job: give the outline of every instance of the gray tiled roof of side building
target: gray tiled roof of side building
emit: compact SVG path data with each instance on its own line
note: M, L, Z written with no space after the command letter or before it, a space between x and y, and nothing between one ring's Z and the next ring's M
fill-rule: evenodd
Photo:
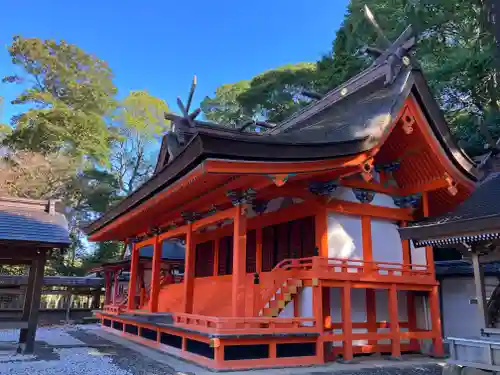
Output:
M50 213L39 210L31 210L27 208L21 208L14 206L4 206L0 204L0 240L15 241L23 241L47 243L52 244L67 245L71 243L69 236L68 225L67 221L64 215L59 213Z

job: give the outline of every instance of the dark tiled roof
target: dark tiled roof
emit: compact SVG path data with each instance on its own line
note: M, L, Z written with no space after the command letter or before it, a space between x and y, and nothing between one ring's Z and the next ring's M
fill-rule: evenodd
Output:
M435 262L436 275L439 277L464 276L473 276L473 269L471 263L467 261L463 260L453 260L451 261L439 261ZM500 275L500 262L490 262L482 265L485 274L495 276Z
M0 198L0 241L7 241L26 242L44 244L55 247L60 246L68 246L71 242L69 238L68 225L65 216L56 212L47 212L44 206L48 206L49 202L6 198Z
M421 240L438 239L448 237L462 237L471 234L500 232L500 173L493 173L486 178L467 199L450 212L438 217L431 218L410 224L408 227L400 229L400 233L403 239Z
M162 260L185 260L185 247L178 242L180 241L162 241ZM152 258L154 249L153 245L148 245L139 249L140 257L148 258Z

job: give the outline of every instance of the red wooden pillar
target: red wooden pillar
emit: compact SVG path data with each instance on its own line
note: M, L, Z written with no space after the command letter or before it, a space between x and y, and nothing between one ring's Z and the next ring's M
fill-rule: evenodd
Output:
M152 270L150 292L149 304L148 308L151 313L154 313L158 311L158 299L160 288L160 280L161 276L160 274L162 255L162 243L157 234L154 245L152 265Z
M368 333L376 333L378 332L376 312L376 294L374 289L366 289L366 310L368 329ZM377 345L377 340L368 340L368 344L375 346Z
M416 313L415 294L413 291L407 291L407 310L408 318L409 332L416 332L417 328L417 317ZM410 339L410 347L412 351L418 351L420 348L419 341L416 339Z
M213 272L213 276L218 276L219 268L219 248L220 240L219 238L215 238L214 241L214 257Z
M256 227L256 272L260 274L262 271L262 253L263 247L262 234L263 230L262 227L258 227L257 229Z
M112 299L112 303L115 305L117 302L118 295L119 291L119 270L115 270L114 273L113 295Z
M341 307L342 323L343 347L343 358L345 361L349 361L353 359L352 335L353 333L351 309L351 283L346 281L341 291Z
M245 292L246 270L246 254L247 232L247 219L245 215L244 205L238 204L235 211L234 220L233 249L233 264L232 287L232 317L245 317Z
M318 331L323 332L324 328L325 318L324 314L325 310L323 304L325 302L323 296L323 287L320 285L316 285L312 287L313 307L313 313ZM321 340L317 340L317 355L320 362L325 362L325 343Z
M408 275L410 270L409 266L411 263L411 251L410 244L409 240L403 240L401 241L402 245L402 249L403 269L403 276ZM400 225L402 227L406 227L407 223L403 221Z
M399 318L398 310L398 306L397 289L395 284L392 284L389 289L389 301L388 305L389 309L390 327L391 335L391 349L393 358L401 358L401 344Z
M193 313L194 289L195 261L195 254L196 256L194 238L193 240L192 222L188 222L186 235L185 246L186 251L185 256L184 286L184 302L183 311L186 313Z
M426 260L427 266L429 271L434 275L434 266L433 247L431 246L427 246L425 247L426 251ZM428 217L429 215L429 199L428 192L423 192L422 197L422 208L424 217Z
M326 207L321 207L318 211L315 216L315 244L318 248L319 252L319 256L324 257L328 257L328 216Z
M367 216L362 216L361 221L362 235L363 255L363 259L365 262L369 262L367 268L369 268L364 270L364 272L373 270L373 264L370 262L373 262L372 236L371 223L371 217Z
M127 307L130 311L136 308L135 297L136 299L137 279L138 275L139 257L139 249L137 249L136 244L132 242L131 254L130 277L129 281L128 296L128 303Z
M104 304L106 305L110 304L111 300L111 275L109 271L105 271L105 275L104 273L105 279L105 293Z
M429 294L429 299L430 311L432 326L433 337L434 353L435 356L442 357L444 354L442 335L441 328L441 321L440 314L439 301L438 286L434 286Z

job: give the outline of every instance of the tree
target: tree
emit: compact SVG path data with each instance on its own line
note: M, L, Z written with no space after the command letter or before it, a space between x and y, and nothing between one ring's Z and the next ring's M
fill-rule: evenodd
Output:
M149 178L153 172L156 161L153 156L158 147L159 140L170 126L169 121L165 120L164 114L169 111L168 106L166 102L149 94L145 91L132 91L122 102L113 118L114 122L113 132L117 133L111 146L110 173L116 178L119 189L118 195L126 195L130 193Z
M223 124L231 127L235 127L242 123L252 118L252 113L245 113L245 110L238 101L238 97L249 89L250 83L247 79L233 84L225 84L217 88L214 98L206 97L201 103L201 108L206 118L217 123Z
M245 80L232 84L223 85L217 89L214 98L206 97L201 104L201 108L208 119L222 124L234 127L250 120L266 120L272 122L278 122L284 119L303 105L311 100L302 94L304 90L315 90L316 64L312 63L299 63L297 64L290 64L264 72L254 77L250 81Z
M11 103L27 105L31 108L26 112L11 119L15 130L5 140L5 144L15 148L43 153L61 152L77 157L86 157L104 164L107 161L111 136L104 118L114 107L114 97L116 89L112 81L112 74L107 64L77 47L63 41L41 40L37 38L26 38L15 36L9 50L13 63L22 69L23 76L15 75L4 77L3 82L24 84L27 88Z

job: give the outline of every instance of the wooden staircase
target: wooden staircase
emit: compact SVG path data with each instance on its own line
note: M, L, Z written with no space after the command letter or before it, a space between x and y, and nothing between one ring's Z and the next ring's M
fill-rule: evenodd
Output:
M259 316L268 317L277 317L294 298L300 291L303 285L302 280L298 280L291 278L287 278L283 283L274 293L269 301L264 308L259 311Z

